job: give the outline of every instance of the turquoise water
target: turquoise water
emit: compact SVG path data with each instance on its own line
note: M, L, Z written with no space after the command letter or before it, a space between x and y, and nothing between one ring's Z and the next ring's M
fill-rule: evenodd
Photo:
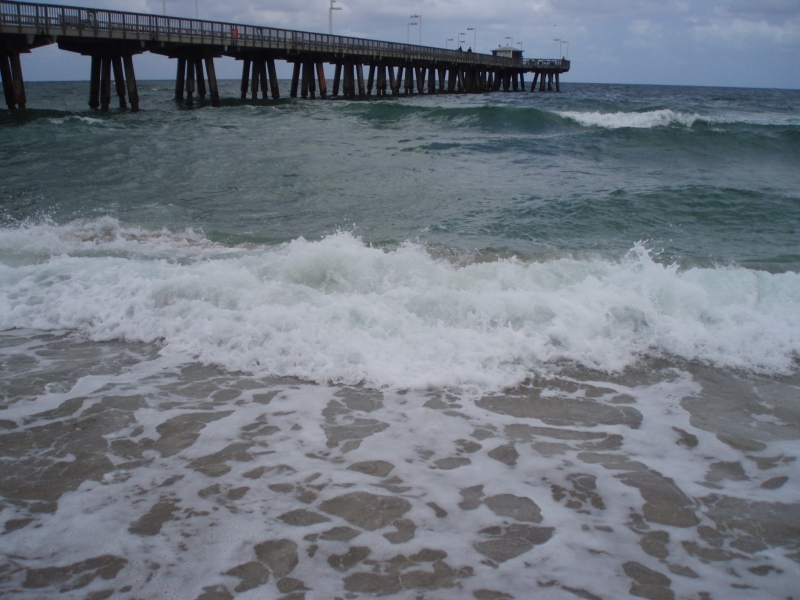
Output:
M28 83L28 111L0 113L0 499L0 593L13 597L318 598L384 596L415 598L548 598L777 598L796 594L800 537L798 442L800 438L800 95L799 91L564 84L562 93L417 96L357 101L238 101L238 82L221 82L222 108L176 106L170 82L139 82L142 113L89 111L86 83Z
M479 253L488 249L527 255L554 252L596 252L617 258L639 240L678 263L756 263L796 270L799 213L800 113L797 91L583 85L567 83L563 94L496 94L476 96L439 96L367 102L225 102L223 109L182 110L174 105L167 82L142 82L144 115L87 112L84 84L29 84L32 108L23 115L2 114L3 216L6 223L48 218L59 224L108 214L127 224L175 229L191 227L218 241L279 243L299 237L315 240L339 230L352 231L370 243L399 243L409 240ZM223 83L223 98L236 98L236 82Z

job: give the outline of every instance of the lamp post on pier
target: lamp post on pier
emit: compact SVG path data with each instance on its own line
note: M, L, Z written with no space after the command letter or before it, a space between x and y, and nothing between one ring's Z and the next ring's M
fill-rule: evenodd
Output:
M332 35L332 15L333 11L338 10L342 10L341 7L334 7L334 2L335 4L336 0L330 0L329 15L329 35Z
M414 19L418 19L419 29L419 44L421 47L422 43L422 16L417 14L415 14L410 16L410 18Z
M473 33L473 44L472 48L474 52L477 52L477 46L476 42L477 36L476 28L472 27L468 28L467 27L467 31L472 31Z
M415 22L409 22L407 28L407 44L410 44L410 27L412 26L416 26L419 24Z
M466 35L467 34L463 32L459 32L458 35L458 45L461 49L464 42L462 42L462 36L465 37Z

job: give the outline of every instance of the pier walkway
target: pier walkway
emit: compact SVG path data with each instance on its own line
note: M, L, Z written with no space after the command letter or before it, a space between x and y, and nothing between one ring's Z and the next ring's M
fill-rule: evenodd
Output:
M0 69L7 108L26 108L26 99L20 54L54 43L61 49L91 56L89 106L108 111L112 95L112 73L120 108L140 109L132 57L147 51L177 59L175 99L192 106L195 94L203 101L209 94L212 106L220 104L213 59L226 56L242 61L241 97L280 98L274 60L282 60L294 64L290 96L327 98L328 93L323 64L335 64L332 95L352 98L371 96L374 88L377 96L421 93L474 93L525 90L525 73L533 73L532 91L560 91L560 74L570 70L568 59L520 59L422 46L283 29L87 8L0 1Z

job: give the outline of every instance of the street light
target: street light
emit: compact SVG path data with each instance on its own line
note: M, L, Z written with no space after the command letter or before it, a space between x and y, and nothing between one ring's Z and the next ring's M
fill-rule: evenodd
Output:
M459 32L458 35L458 42L459 48L461 48L463 43L461 38L463 37L461 36L466 36L466 33L462 32Z
M163 14L165 17L167 13L166 10L166 0L163 0Z
M473 41L473 51L477 52L476 43L476 28L467 28L467 31L472 31L474 40Z
M422 43L422 16L417 14L415 14L410 16L410 18L419 20L419 44L421 47Z
M555 42L559 43L559 48L558 55L560 58L561 54L561 49L563 42L563 40L559 39L554 39L554 43Z
M513 37L506 36L505 39L507 40L511 40L509 44L509 46L513 46Z
M341 7L334 7L334 2L335 4L336 0L330 0L329 15L329 35L332 35L332 12L335 10L342 10Z
M452 38L447 38L446 41L446 49L448 49L449 41L454 41L454 39Z
M200 19L199 18L199 0L195 0L196 15L195 16L196 20Z
M569 41L565 40L563 40L563 43L565 43L567 47L566 54L566 58L569 59Z
M407 28L407 44L410 44L410 27L412 26L416 26L419 24L415 22L409 22Z

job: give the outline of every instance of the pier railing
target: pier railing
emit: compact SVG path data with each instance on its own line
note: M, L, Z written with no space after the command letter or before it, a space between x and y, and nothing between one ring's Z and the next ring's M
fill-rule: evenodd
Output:
M125 39L167 43L236 46L244 48L277 50L285 52L318 52L340 55L366 56L492 67L516 67L561 70L568 70L569 61L561 59L539 59L520 61L505 57L431 47L267 27L98 9L4 1L0 5L0 32L5 33L33 34L40 36L62 36L74 38L105 39Z

